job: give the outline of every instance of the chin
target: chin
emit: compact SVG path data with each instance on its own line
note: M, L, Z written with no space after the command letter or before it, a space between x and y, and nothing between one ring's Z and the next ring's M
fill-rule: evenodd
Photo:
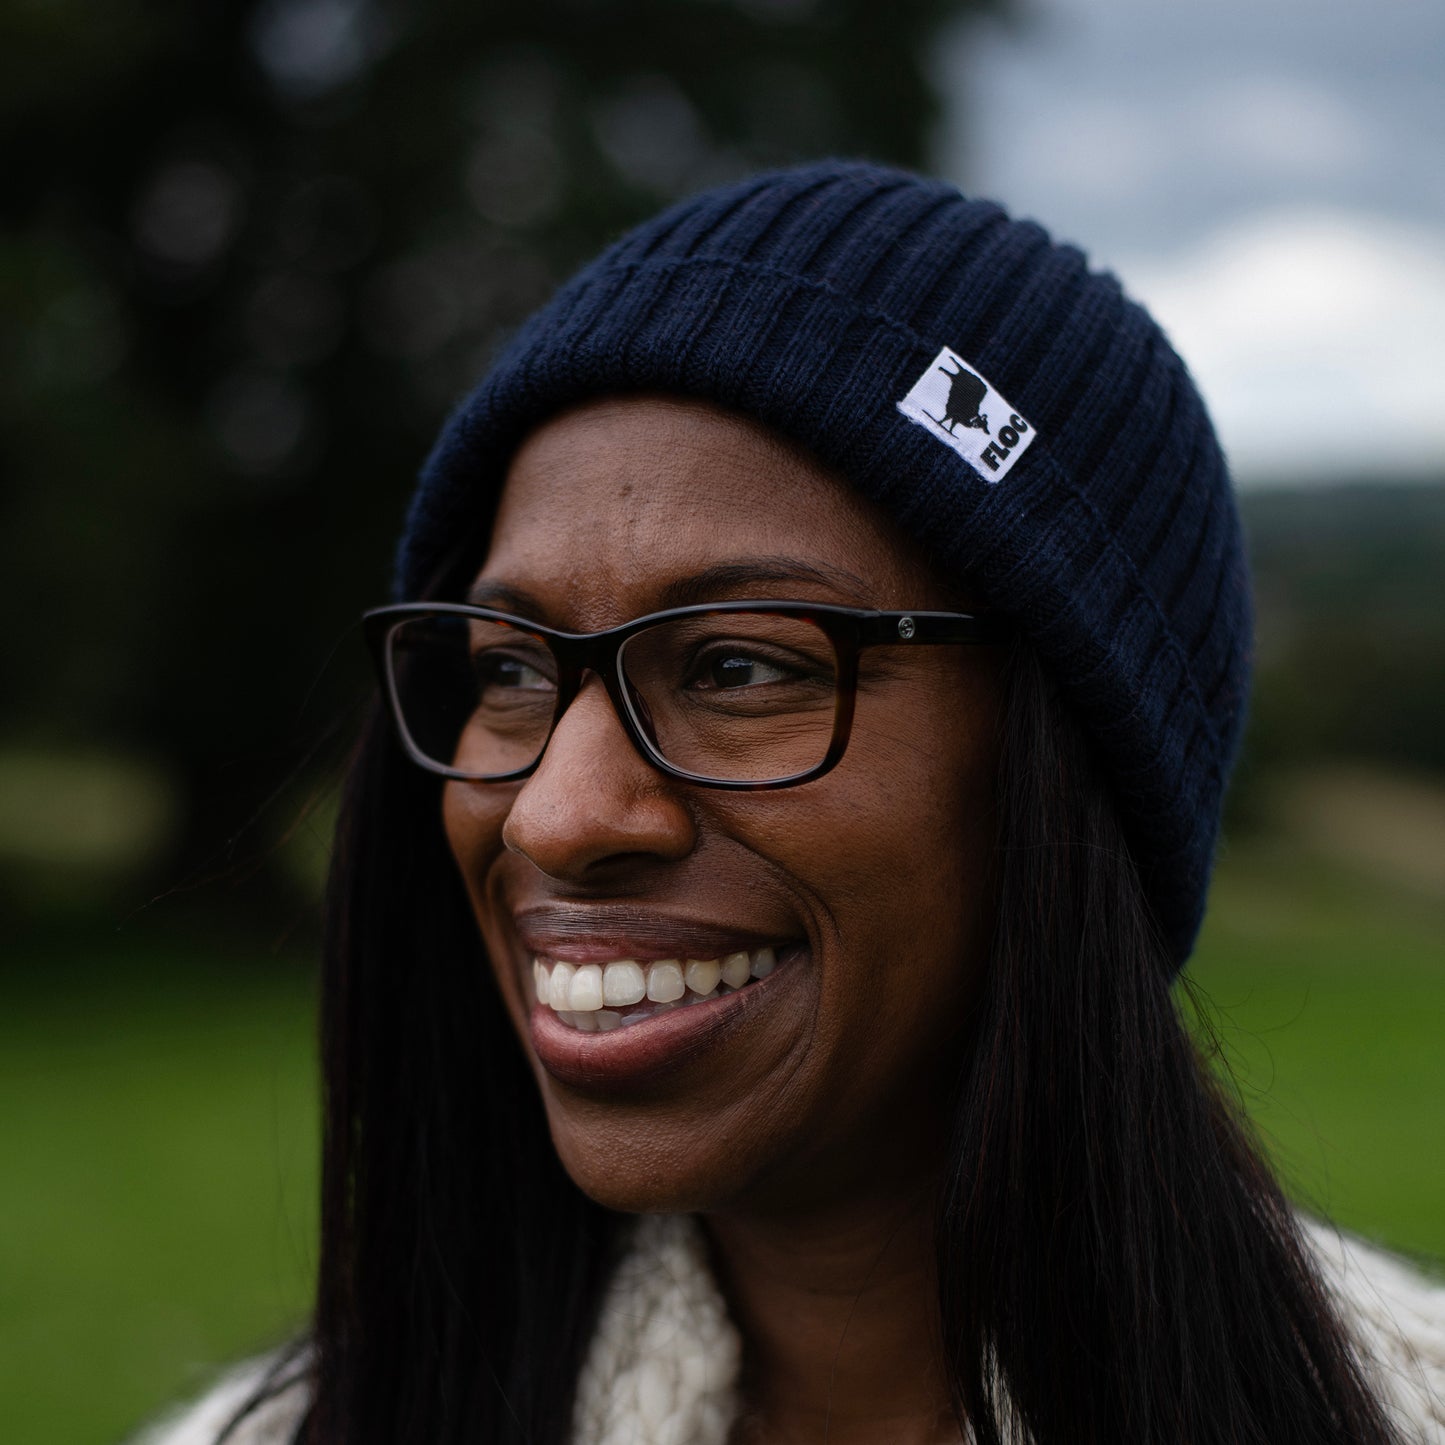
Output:
M697 1213L724 1208L748 1194L750 1181L766 1171L767 1141L755 1135L745 1139L718 1121L666 1117L667 1111L582 1100L562 1100L549 1089L544 1093L553 1143L566 1172L584 1193L605 1208L631 1213Z

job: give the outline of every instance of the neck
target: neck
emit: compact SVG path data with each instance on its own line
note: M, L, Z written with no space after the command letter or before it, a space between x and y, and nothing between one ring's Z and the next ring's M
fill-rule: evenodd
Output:
M937 1328L937 1281L933 1242L932 1190L887 1199L851 1200L829 1208L795 1213L719 1214L707 1220L725 1291L744 1340L744 1416L735 1440L772 1445L850 1445L887 1439L891 1445L933 1445L961 1439L950 1405Z

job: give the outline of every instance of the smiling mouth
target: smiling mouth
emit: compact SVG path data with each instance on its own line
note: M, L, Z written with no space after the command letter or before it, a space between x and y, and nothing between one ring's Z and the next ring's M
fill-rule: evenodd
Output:
M541 956L533 957L533 988L538 1004L550 1010L562 1025L580 1032L606 1032L634 1025L667 1012L706 1003L740 991L767 976L801 950L799 944L778 947L766 946L709 959L669 959L649 961L622 958L578 965Z

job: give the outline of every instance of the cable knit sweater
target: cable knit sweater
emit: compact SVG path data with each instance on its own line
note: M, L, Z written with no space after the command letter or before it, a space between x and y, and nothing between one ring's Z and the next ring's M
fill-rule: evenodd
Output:
M690 1216L643 1218L612 1282L580 1377L573 1434L575 1445L724 1445L736 1414L741 1345L706 1262L700 1231ZM1445 1285L1424 1278L1398 1259L1320 1224L1305 1225L1344 1317L1354 1331L1376 1385L1411 1445L1445 1445ZM220 1430L255 1389L272 1362L265 1358L236 1370L198 1402L146 1431L133 1445L214 1445ZM303 1366L293 1381L245 1418L226 1445L289 1445L308 1399L308 1389Z

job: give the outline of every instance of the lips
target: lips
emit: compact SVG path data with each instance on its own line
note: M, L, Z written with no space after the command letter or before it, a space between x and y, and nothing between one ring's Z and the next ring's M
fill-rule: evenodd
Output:
M788 994L810 950L799 938L767 937L702 922L629 909L573 908L554 904L515 915L516 929L527 955L522 967L525 994L530 999L529 1032L538 1060L556 1080L579 1087L623 1088L671 1072L758 1016L770 1000Z

